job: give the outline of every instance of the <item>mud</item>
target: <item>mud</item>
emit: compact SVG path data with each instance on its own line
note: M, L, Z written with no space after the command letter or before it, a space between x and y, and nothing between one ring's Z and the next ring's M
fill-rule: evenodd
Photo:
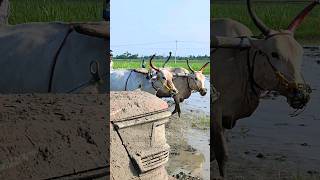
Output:
M193 93L190 98L186 99L183 103L180 104L182 109L181 118L176 115L172 116L166 130L167 141L171 148L170 158L167 166L167 170L170 175L177 177L180 179L203 179L208 180L210 177L210 152L209 140L210 132L209 124L210 104L210 85L209 78L206 77L205 85L209 92L204 96L202 96L198 93ZM174 103L169 99L165 100L169 100L169 104ZM173 110L173 105L171 105L171 109ZM205 121L205 123L200 121Z
M181 118L179 118L176 116L172 116L166 128L166 135L167 141L171 149L169 161L166 166L169 175L177 177L180 179L209 179L210 174L209 171L209 144L208 140L209 136L209 130L196 129L192 128L192 124L194 123L197 118L196 114L189 111L183 111Z
M229 154L229 158L227 168L227 175L226 179L253 180L290 180L294 179L301 180L320 180L320 140L319 142L320 133L319 129L320 125L320 114L319 110L320 96L320 66L319 62L320 58L320 52L319 48L311 48L306 50L302 67L302 72L306 81L310 84L313 90L310 101L305 110L301 114L296 117L289 117L294 110L289 107L285 98L276 95L272 95L261 100L261 102L258 108L251 117L239 120L233 130L227 132ZM218 177L217 163L215 162L211 164L215 169L213 172L214 177Z
M111 163L110 168L112 180L133 179L133 178L143 180L164 180L168 179L168 175L163 165L159 164L153 168L145 170L145 168L142 164L134 163L135 162L141 162L143 158L148 157L144 155L151 152L155 154L162 150L168 151L168 146L165 140L164 125L170 113L165 116L158 116L158 121L148 121L148 119L152 119L150 113L153 112L157 112L168 109L167 103L146 92L138 91L129 91L125 92L110 92L111 101L110 105L111 109L110 136L111 134L110 143L110 147L111 151L110 156ZM146 115L143 124L138 122L137 117L145 117L141 115ZM155 158L151 160L146 160L146 163L153 161L153 163L162 163ZM118 123L127 123L122 127L116 128ZM157 122L157 127L153 126ZM157 103L157 107L153 105ZM158 129L157 132L154 128ZM131 118L135 116L137 118Z
M107 145L108 139L108 133L106 122L107 119L106 106L107 95L102 95L84 94L80 95L62 94L57 95L53 94L26 94L24 95L0 95L0 179L44 179L63 176L82 178L88 175L92 172L106 173L109 162ZM87 170L91 170L86 173L82 173Z

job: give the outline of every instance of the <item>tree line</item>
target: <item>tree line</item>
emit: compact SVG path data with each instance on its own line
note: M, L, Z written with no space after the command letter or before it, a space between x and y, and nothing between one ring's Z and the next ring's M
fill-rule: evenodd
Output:
M139 56L139 54L132 54L128 52L126 52L120 55L113 56L114 59L147 59L151 58L151 54L150 56ZM193 59L197 60L195 59L207 59L211 58L207 55L201 55L193 56L195 55L191 55L186 57L182 56L177 56L176 59L179 60L185 60L187 58L191 60ZM157 55L156 54L155 59L166 59L168 58L168 54L167 56ZM174 59L174 56L170 57L173 59Z

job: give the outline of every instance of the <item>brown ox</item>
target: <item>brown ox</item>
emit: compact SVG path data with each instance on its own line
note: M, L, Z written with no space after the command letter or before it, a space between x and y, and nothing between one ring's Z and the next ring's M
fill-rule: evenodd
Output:
M175 102L175 110L171 113L174 114L177 112L180 117L181 112L179 103L182 102L190 97L192 92L199 92L201 96L205 96L207 92L207 90L205 86L205 77L203 74L203 72L207 66L208 66L209 62L205 63L198 71L194 70L190 65L188 60L187 59L187 64L189 69L191 73L187 70L183 68L165 68L174 74L173 82L179 92L176 95L172 96ZM159 97L171 97L169 91L165 91L161 90L163 91L158 91L156 95ZM164 67L165 63L163 66Z

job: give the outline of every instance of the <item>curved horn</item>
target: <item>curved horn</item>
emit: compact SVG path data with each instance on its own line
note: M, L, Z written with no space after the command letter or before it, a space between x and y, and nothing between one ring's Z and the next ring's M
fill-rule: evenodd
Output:
M187 58L187 65L188 67L191 71L193 74L195 72L189 64L189 60Z
M266 36L268 36L270 34L271 30L271 29L266 26L258 17L252 10L251 4L251 0L247 0L247 6L250 16L254 23L262 33Z
M169 61L171 57L172 53L173 52L169 52L169 56L162 66L164 69L165 66Z
M153 58L154 60L155 55L156 54L154 54L149 61L150 67L158 72L160 71L159 68L155 67L152 62Z
M301 24L304 19L311 11L316 5L320 3L320 1L316 1L316 0L314 1L302 10L294 19L290 24L288 27L288 30L292 32L294 32L299 25Z
M141 67L144 68L146 67L145 63L145 59L143 58L142 60Z
M205 63L202 67L201 67L199 71L203 72L204 70L210 62Z

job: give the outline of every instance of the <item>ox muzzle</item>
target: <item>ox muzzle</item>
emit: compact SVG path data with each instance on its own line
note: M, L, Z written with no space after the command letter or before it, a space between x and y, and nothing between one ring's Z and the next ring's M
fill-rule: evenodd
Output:
M302 109L306 106L310 99L310 93L312 92L311 87L307 84L298 84L294 83L296 84L291 84L287 89L286 98L287 96L287 101L290 106L295 109Z
M199 92L201 96L205 96L207 93L207 88L202 88L198 90L200 91Z

